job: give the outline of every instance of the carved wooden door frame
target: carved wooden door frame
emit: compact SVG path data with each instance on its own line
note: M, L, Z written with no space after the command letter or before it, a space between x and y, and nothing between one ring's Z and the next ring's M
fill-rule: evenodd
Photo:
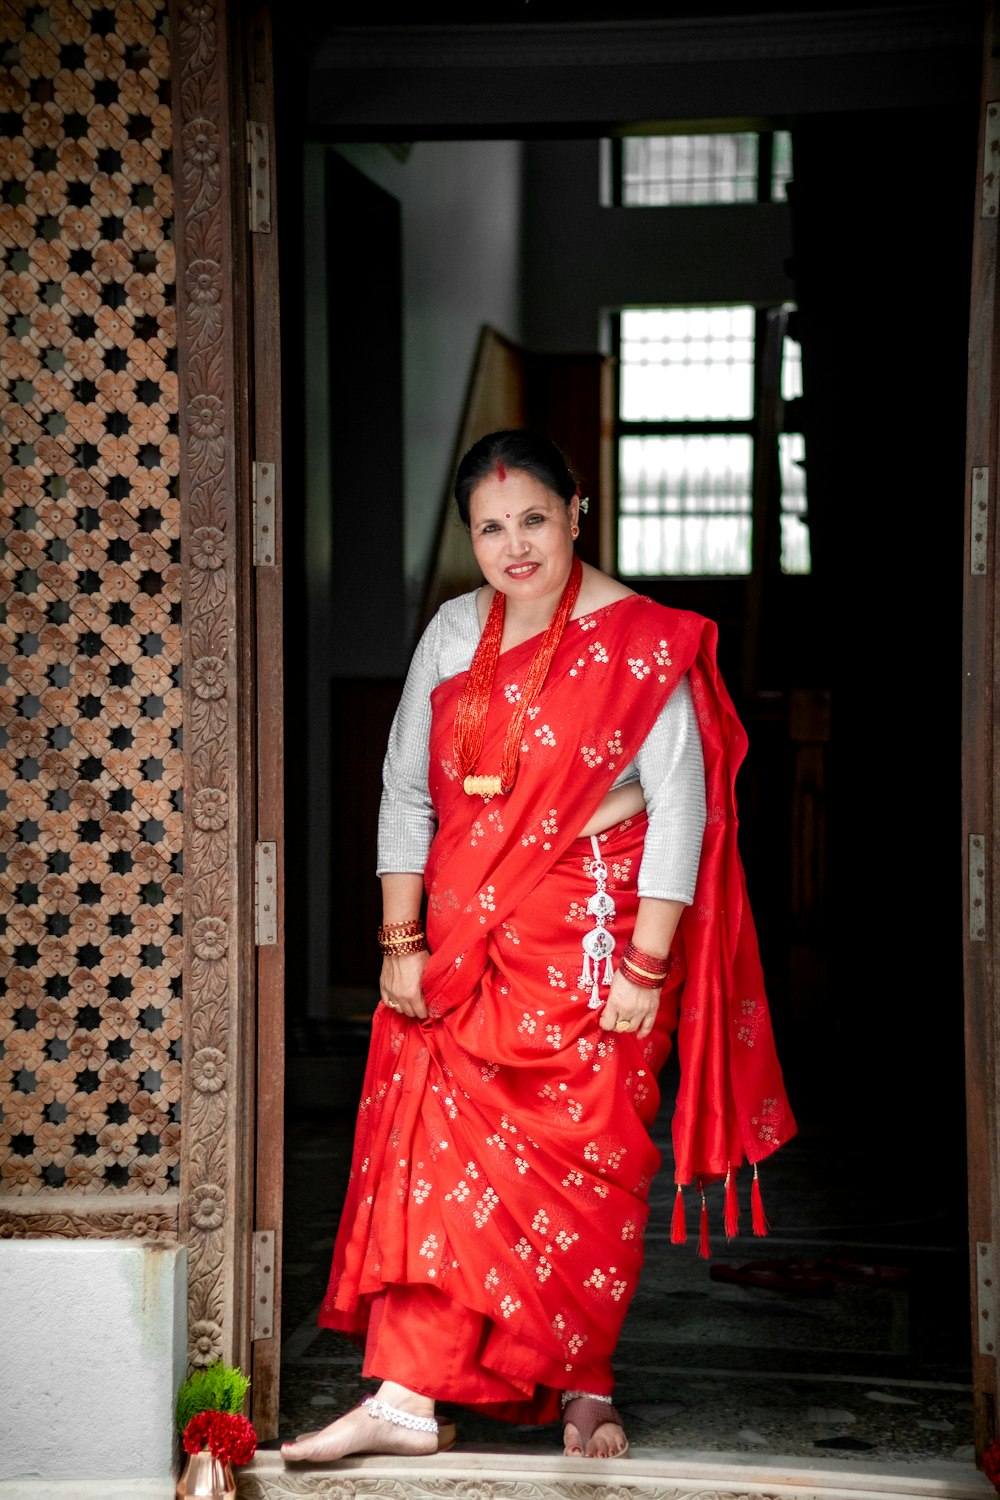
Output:
M185 658L185 1068L181 1232L189 1247L189 1328L193 1363L223 1357L250 1366L253 1325L250 1295L254 1227L279 1229L280 1136L255 1177L255 1091L265 1079L270 1123L280 1127L281 1051L256 1066L259 1047L280 1038L281 945L258 961L253 922L254 849L258 840L280 844L280 571L255 577L251 498L255 447L279 474L275 243L252 245L246 226L245 121L261 117L269 124L273 96L261 43L267 8L171 0L177 231ZM974 1367L977 1443L981 1450L996 1434L997 1377L994 1293L1000 1177L996 1107L998 1092L994 947L998 918L989 887L1000 856L1000 810L991 791L1000 750L993 714L993 675L998 622L994 531L986 522L996 494L1000 381L997 360L997 161L1000 151L1000 80L992 0L986 6L981 154L986 198L976 226L971 317L964 618L963 831L966 860L965 970ZM272 1435L276 1418L279 1329L275 1307L268 1338L255 1345L253 1368L264 1398L254 1415L263 1436ZM278 485L272 536L279 540ZM278 1286L280 1242L271 1266Z
M1000 858L1000 806L992 789L1000 761L1000 734L995 719L995 670L998 628L996 535L1000 364L998 360L998 227L1000 200L1000 21L994 0L988 0L985 7L979 150L981 189L974 229L970 323L965 516L963 654L963 837L965 852L964 924L970 1256L972 1300L972 1357L977 1451L997 1437L997 1255L1000 1244L1000 1163L997 1131L999 974L994 959L1000 915L993 880Z
M217 0L171 0L179 344L185 721L184 1082L180 1233L189 1251L189 1356L195 1366L223 1357L253 1374L253 1418L262 1438L276 1432L280 1311L268 1289L280 1285L282 1050L281 766L280 491L276 245L267 198L274 176L267 144L273 104L266 8ZM268 931L260 948L255 935L255 872L261 843L274 862L263 870ZM267 1154L257 1155L257 1105L268 1110ZM261 545L254 549L254 477L258 482ZM248 144L252 144L254 193L248 194ZM259 1292L251 1293L256 1260Z

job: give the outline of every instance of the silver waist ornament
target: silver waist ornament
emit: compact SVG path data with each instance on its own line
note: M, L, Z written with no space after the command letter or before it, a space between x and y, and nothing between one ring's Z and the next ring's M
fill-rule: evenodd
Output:
M591 842L594 853L590 872L597 888L587 903L587 913L595 919L595 926L585 934L582 940L584 959L579 981L581 988L592 987L588 1005L593 1010L604 1004L599 994L599 982L608 987L613 977L612 954L615 947L615 938L607 929L606 924L614 921L615 905L613 898L606 890L607 867L602 857L596 836L591 836ZM600 964L603 959L603 978L599 981Z

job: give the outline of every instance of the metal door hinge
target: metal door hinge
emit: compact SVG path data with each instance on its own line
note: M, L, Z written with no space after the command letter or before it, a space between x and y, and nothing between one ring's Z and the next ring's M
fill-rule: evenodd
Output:
M970 553L970 573L975 576L981 576L987 572L987 538L988 516L989 467L977 467L972 469L972 487Z
M271 946L277 944L277 842L257 842L255 866L255 938L257 946Z
M268 127L260 122L247 121L247 156L249 171L249 227L251 233L269 233L271 229L270 182L270 144Z
M254 564L258 567L275 566L275 514L276 492L276 465L272 462L261 462L255 461L253 465L253 514Z
M252 1341L273 1337L276 1233L270 1229L253 1233L253 1267L252 1284L253 1288Z
M977 1291L977 1320L979 1331L979 1353L993 1355L996 1351L997 1336L996 1329L996 1272L994 1247L992 1242L976 1242Z
M969 838L969 937L971 942L985 942L986 938L985 839L984 835L971 834Z

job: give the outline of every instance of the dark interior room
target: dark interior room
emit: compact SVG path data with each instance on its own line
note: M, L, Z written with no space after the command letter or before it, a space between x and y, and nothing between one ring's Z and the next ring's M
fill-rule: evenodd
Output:
M771 1236L714 1234L710 1260L669 1242L671 1066L657 1133L665 1161L653 1191L646 1271L620 1346L619 1400L637 1449L925 1462L969 1458L972 1442L961 920L961 573L967 356L982 22L976 3L816 8L802 4L568 5L502 0L457 23L446 6L369 6L356 22L329 11L273 13L281 222L288 757L288 1045L281 1433L324 1423L358 1397L361 1358L345 1338L315 1328L345 1181L379 965L375 839L384 745L413 644L435 601L474 586L448 495L463 447L512 410L559 440L589 489L582 553L642 593L717 621L721 665L751 746L739 779L740 838L783 1068L800 1133L761 1170ZM749 454L737 550L695 566L645 542L628 446L701 439ZM627 404L636 343L653 338L639 314L744 310L750 350L746 412L638 415ZM753 143L743 187L696 182L692 141ZM459 1412L460 1447L555 1452L551 1430L507 1429ZM636 185L651 161L668 167L647 198Z

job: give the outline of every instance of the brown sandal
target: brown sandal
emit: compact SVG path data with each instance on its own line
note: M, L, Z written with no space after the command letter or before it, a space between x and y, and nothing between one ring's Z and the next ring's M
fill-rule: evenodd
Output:
M609 1399L580 1393L572 1393L562 1402L562 1419L564 1430L564 1456L586 1456L586 1448L597 1428L606 1424L616 1425L624 1431L624 1424L620 1415ZM569 1453L565 1445L565 1426L571 1423L576 1427L580 1437L581 1454ZM617 1453L606 1455L610 1458L626 1457L629 1447L628 1439L626 1435L624 1445Z

